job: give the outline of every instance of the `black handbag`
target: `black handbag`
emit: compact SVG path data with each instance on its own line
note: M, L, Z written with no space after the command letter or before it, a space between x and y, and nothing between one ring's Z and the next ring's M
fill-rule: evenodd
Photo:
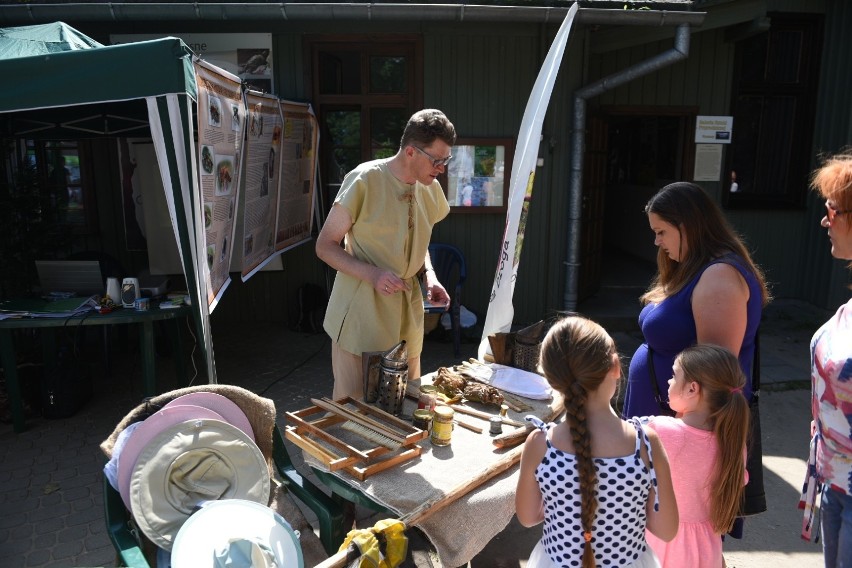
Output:
M760 347L758 330L755 339L755 349L752 368L752 398L750 402L751 419L750 433L747 446L747 460L746 469L749 475L749 482L745 487L744 498L740 513L741 516L748 516L761 513L767 510L762 461L762 440L759 407L760 373Z

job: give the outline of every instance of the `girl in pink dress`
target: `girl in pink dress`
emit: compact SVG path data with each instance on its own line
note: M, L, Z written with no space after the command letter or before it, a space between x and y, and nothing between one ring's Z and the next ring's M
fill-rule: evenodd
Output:
M686 349L676 357L668 390L669 404L678 414L678 418L659 416L643 419L658 435L668 455L679 512L679 528L676 537L667 543L646 532L647 541L658 557L663 568L722 568L724 564L721 536L729 531L739 510L747 477L745 469L745 450L750 414L743 390L746 380L736 357L728 349L708 344L701 344Z

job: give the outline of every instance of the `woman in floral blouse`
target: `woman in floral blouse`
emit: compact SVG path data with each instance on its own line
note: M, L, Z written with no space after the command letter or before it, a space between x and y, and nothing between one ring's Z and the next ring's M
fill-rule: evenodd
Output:
M811 342L812 411L813 415L811 453L809 464L809 479L805 486L802 503L807 515L803 536L809 537L814 502L817 492L821 495L821 528L826 568L849 566L852 561L852 299L840 308L814 335ZM827 230L832 257L852 261L852 160L852 152L830 157L813 176L812 186L825 200L826 213L819 223Z

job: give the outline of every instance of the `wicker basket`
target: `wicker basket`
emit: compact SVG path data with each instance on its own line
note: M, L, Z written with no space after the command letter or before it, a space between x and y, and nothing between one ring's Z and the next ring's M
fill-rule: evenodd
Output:
M513 366L520 369L531 372L537 372L540 354L541 342L529 343L525 342L522 338L516 336L512 353Z
M538 372L538 367L541 345L549 327L548 323L542 320L526 328L520 330L515 333L513 350L512 355L512 366L524 370L531 372Z

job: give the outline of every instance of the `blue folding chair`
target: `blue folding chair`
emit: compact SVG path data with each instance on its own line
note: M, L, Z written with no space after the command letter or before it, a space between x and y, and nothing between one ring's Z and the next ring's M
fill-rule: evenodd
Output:
M464 256L460 249L452 245L437 243L431 243L428 248L433 267L439 280L451 295L451 303L449 311L451 319L451 327L453 335L454 354L457 358L460 354L461 330L460 314L462 285L466 279L466 265Z

